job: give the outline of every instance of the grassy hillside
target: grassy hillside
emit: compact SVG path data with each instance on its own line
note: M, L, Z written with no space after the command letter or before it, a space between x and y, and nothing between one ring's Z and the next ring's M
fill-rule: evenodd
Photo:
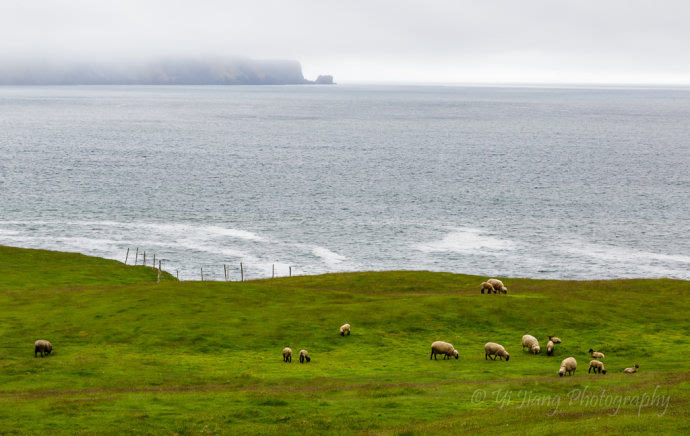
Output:
M333 274L236 283L166 281L157 285L155 270L84 256L0 247L0 433L76 432L117 434L125 431L192 434L225 433L361 433L410 434L465 431L470 433L529 432L540 434L604 431L624 434L631 431L673 433L690 431L689 282L670 280L560 281L505 279L509 295L480 295L477 286L485 278L444 273L404 272ZM537 336L544 350L548 333L564 339L553 357L523 353L519 342L525 332ZM453 343L460 352L460 359L429 361L430 343L438 339ZM308 349L313 361L306 365L282 363L281 350L286 346ZM587 375L589 347L606 352L607 375ZM484 360L483 344L489 340L504 344L512 356L509 362ZM54 344L54 354L43 359L33 357L33 340L47 338ZM575 376L559 378L557 372L562 358L574 355L579 365ZM339 337L337 327L346 322L353 324L351 337ZM626 376L621 370L638 362L640 373Z

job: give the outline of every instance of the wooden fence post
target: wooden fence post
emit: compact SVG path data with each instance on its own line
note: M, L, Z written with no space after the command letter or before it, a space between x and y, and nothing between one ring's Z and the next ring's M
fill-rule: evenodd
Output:
M289 270L289 277L292 277L292 268L290 265Z
M203 268L201 268L201 281L204 281L203 270Z
M158 276L157 283L160 283L161 275L161 262L159 259L158 270ZM155 269L155 265L154 263L154 267Z
M130 249L128 247L127 249L126 258L124 264L125 262L125 266L127 263Z
M244 281L244 277L243 266L242 262L240 262L241 275L241 279L242 283Z
M138 261L138 246L136 249L135 261L134 265L137 265Z
M272 278L275 278L275 264L273 264L272 267Z
M146 253L144 250L143 255L143 266L146 266Z

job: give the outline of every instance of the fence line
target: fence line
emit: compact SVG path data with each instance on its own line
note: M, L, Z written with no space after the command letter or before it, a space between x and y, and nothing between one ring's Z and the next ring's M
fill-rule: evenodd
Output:
M162 259L157 257L156 253L154 253L151 268L157 271L157 283L160 283L162 275ZM142 261L139 265L139 250L138 246L135 250L134 261L133 265L146 266L146 250L142 251ZM227 264L223 264L223 281L232 281L231 276L231 269ZM245 280L246 266L243 262L239 262L239 281L244 282ZM254 279L276 279L276 273L275 262L271 266L270 276L264 277L258 277ZM200 267L200 277L201 281L208 281L208 273L205 277L203 267ZM288 275L282 277L293 277L293 266L288 264ZM130 248L127 248L124 263L126 266L129 259ZM179 274L179 269L175 269L175 276L178 282L180 281ZM158 259L158 265L156 265L156 259Z

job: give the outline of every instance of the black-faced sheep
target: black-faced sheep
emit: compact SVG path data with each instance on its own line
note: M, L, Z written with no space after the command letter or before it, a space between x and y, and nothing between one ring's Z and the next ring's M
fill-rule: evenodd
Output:
M310 362L311 359L310 358L307 351L303 349L304 350L300 350L299 355L300 363Z
M502 361L504 357L507 362L509 359L509 354L502 345L493 342L489 342L485 344L485 360L490 356L494 356L492 360L495 360L498 356Z
M551 340L549 340L547 344L547 355L550 356L553 354L554 346L554 342Z
M589 353L591 357L598 359L605 358L605 356L603 353L594 351L594 350L590 348Z
M522 340L523 352L525 348L527 348L534 354L538 354L540 351L540 349L538 341L534 336L528 335L523 335Z
M629 374L635 373L638 371L639 365L637 364L635 364L634 367L629 368L625 368L623 372Z
M575 371L577 367L577 363L574 357L568 357L562 361L561 366L558 372L559 376L564 376L567 372L567 374L572 375Z
M351 332L350 329L350 324L345 324L341 326L339 332L341 336L345 336L346 333L349 336Z
M459 353L455 349L452 344L446 342L440 341L432 342L430 359L438 360L437 359L436 355L440 354L444 356L443 360L452 357L459 358Z
M598 372L602 374L606 374L606 371L604 365L601 361L596 360L592 360L589 362L589 366L588 373L593 369L595 374Z
M561 339L557 337L553 336L549 336L549 340L553 342L555 344L559 344L561 343Z
M52 345L49 341L45 340L39 340L35 341L35 356L36 358L39 352L43 358L45 353L45 355L50 355L53 349Z
M496 293L495 289L493 287L490 283L486 282L482 282L481 287L481 293L484 294L486 290L487 295L488 294Z
M291 348L287 347L285 347L282 352L284 362L291 362L292 358L292 352Z

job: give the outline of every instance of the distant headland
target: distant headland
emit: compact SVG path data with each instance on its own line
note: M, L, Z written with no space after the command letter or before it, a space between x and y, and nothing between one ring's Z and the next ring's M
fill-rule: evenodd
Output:
M256 60L247 58L203 59L176 58L151 61L120 62L58 61L0 62L0 85L280 85L313 84L334 84L332 75L321 75L313 81L304 78L301 65L298 61L286 60Z

